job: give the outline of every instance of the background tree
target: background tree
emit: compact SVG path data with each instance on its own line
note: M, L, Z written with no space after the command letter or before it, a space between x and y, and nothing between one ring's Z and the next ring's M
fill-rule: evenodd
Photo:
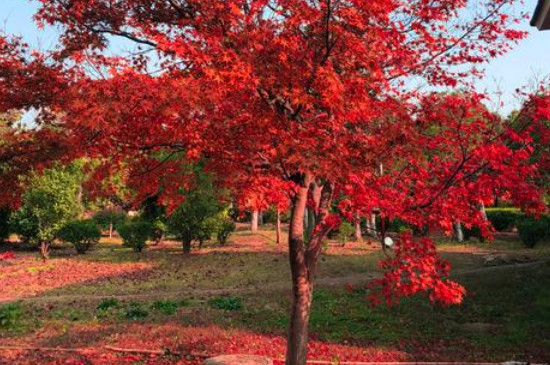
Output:
M158 203L158 196L153 196L147 198L142 205L141 212L141 218L151 223L151 238L154 242L155 246L161 243L168 230L166 211L165 207Z
M191 250L191 245L193 241L199 241L201 244L215 234L218 228L218 218L220 213L224 210L222 205L219 201L214 188L212 177L203 171L201 167L196 167L193 172L194 176L193 185L186 189L182 193L184 199L180 206L171 214L168 217L167 221L169 232L178 238L182 243L184 253L189 253Z
M113 231L117 229L118 225L122 223L126 220L127 214L124 210L118 207L112 205L99 211L93 216L93 220L104 230L108 230L109 234L109 238L112 238Z
M14 213L13 220L16 232L26 240L39 246L41 257L45 260L49 257L50 247L61 229L70 221L76 218L82 212L81 185L83 177L81 164L76 163L66 166L61 166L46 170L41 174L36 173L22 184L26 186L22 198L22 207Z

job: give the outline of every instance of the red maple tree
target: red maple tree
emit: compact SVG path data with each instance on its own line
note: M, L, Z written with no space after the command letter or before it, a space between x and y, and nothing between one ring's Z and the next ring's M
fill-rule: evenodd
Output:
M242 182L262 183L269 192L274 186L290 197L289 257L292 274L292 307L286 361L287 365L303 365L306 361L309 318L315 272L324 239L339 223L342 216L378 211L383 218L398 218L419 229L427 227L450 232L454 223L487 226L479 214L479 204L492 195L495 183L526 210L541 211L540 192L533 180L538 172L531 155L529 134L513 128L481 106L484 96L473 93L449 94L426 94L411 85L426 84L433 88L466 85L461 80L481 75L482 63L509 50L525 34L512 28L521 15L513 15L513 0L447 0L443 1L359 0L41 0L37 21L57 26L62 30L59 46L46 55L25 55L16 42L4 39L0 64L0 92L5 96L35 88L36 101L9 97L1 109L37 107L44 112L39 118L45 126L56 124L71 141L72 150L90 157L105 158L111 169L119 165L126 169L128 179L140 197L156 194L163 185L161 199L167 206L176 206L181 198L177 191L187 179L182 164L200 161L239 197L249 192L262 189ZM446 278L450 267L438 258L432 241L403 235L393 257L384 263L388 272L382 284L384 296L391 302L395 297L428 290L431 300L454 304L462 299L464 289ZM132 52L109 52L108 44L118 37L124 46L134 44ZM304 210L312 212L315 221L307 241L304 234ZM339 216L332 209L334 196L342 197Z

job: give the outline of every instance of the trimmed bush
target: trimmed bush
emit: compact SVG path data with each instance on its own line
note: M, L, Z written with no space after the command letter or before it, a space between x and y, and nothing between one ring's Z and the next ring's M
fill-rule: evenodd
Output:
M146 243L149 238L151 234L151 224L147 222L143 221L136 220L134 221L128 221L124 223L119 225L118 230L119 234L122 238L125 246L130 247L136 252L140 252L146 247Z
M58 237L63 241L72 244L75 248L78 254L84 254L88 251L95 245L98 243L101 237L101 233L96 223L92 220L75 220L65 225L59 233Z
M517 226L519 235L522 241L527 247L532 248L538 243L543 240L546 236L550 234L550 217L546 216L541 217L538 219L534 217L530 216L523 216L517 220Z
M515 226L517 220L521 213L518 209L512 208L490 208L486 210L487 217L496 231L502 232L511 229Z

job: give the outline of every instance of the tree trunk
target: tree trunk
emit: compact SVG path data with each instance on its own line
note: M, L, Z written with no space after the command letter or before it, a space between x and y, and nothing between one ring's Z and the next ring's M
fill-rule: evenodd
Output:
M40 253L41 257L43 260L43 262L47 262L45 261L49 258L50 252L50 248L51 244L49 242L43 241L40 244Z
M109 225L109 238L112 239L113 233L113 222L110 222Z
M191 241L189 240L183 240L182 242L183 250L184 254L189 254L191 251Z
M309 181L306 180L297 193L292 204L292 209L289 230L289 258L292 277L292 304L286 356L286 365L305 365L307 356L308 325L313 286L308 274L305 255L304 228Z
M367 231L368 235L372 237L376 237L377 236L376 227L376 214L371 214L370 217L367 217Z
M299 189L293 199L290 225L289 230L289 258L292 277L292 302L290 322L287 344L286 365L305 365L307 358L308 330L311 306L313 297L313 282L316 268L322 249L322 243L332 228L326 221L330 207L333 192L331 183L326 182L323 188L322 197L317 205L315 219L316 225L313 236L309 238L308 245L304 240L304 218L311 179L307 174L302 179Z
M276 243L279 244L281 243L282 232L281 225L281 214L280 209L277 209L276 224Z
M361 219L358 212L357 214L356 212L355 219L355 238L356 242L362 243L363 241L362 233L361 228Z
M480 204L480 210L482 217L483 220L486 221L488 220L487 215L484 203L482 201Z
M461 222L459 221L457 222L456 223L456 227L457 241L461 243L462 242L464 241L464 235Z
M258 231L259 216L259 212L258 210L254 210L252 213L251 220L251 231L254 233Z

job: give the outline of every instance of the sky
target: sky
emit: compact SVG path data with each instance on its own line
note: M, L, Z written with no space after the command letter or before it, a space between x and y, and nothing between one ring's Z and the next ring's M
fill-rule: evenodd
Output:
M550 75L550 31L541 32L529 26L529 22L526 19L520 28L529 32L528 38L524 40L511 52L499 58L493 60L486 66L486 77L476 83L476 90L486 92L495 99L503 102L503 107L495 103L491 106L503 115L519 107L519 101L514 94L517 88L532 87L533 83L543 77ZM39 49L45 50L51 48L56 43L56 31L52 29L39 31L32 20L36 5L25 0L0 0L0 29L9 34L19 34L30 44ZM517 0L516 6L518 11L527 11L532 13L538 0Z

